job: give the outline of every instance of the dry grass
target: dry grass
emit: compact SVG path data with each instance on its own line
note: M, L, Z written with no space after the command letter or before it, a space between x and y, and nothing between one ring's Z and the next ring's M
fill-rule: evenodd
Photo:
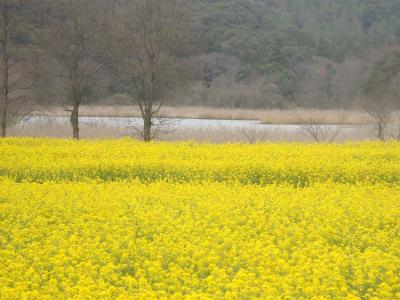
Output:
M72 134L72 130L69 124L63 124L52 122L50 122L47 124L29 125L22 128L18 127L10 128L9 133L10 136L25 137L38 137L61 138L71 138ZM132 130L125 128L121 128L108 126L101 124L80 124L80 132L81 138L86 139L97 139L120 138L128 136L132 136Z
M317 121L322 124L338 124L355 125L368 124L369 120L368 116L364 112L354 110L350 111L330 110L297 109L287 110L241 109L229 109L205 107L194 107L190 106L178 107L173 107L169 106L162 109L160 117L177 118L216 119L239 120L258 120L266 124L302 124L312 119ZM81 116L94 117L139 117L140 113L137 107L133 106L87 106L81 106L80 113ZM61 107L52 107L45 111L38 111L36 115L57 116L66 116L69 114Z
M158 139L168 141L182 141L189 140L201 142L222 143L232 142L237 143L263 142L267 141L276 142L313 142L312 138L299 131L288 132L278 126L274 129L271 129L264 132L254 129L247 129L245 133L243 130L206 128L197 129L189 128L180 128L163 132L159 135ZM71 127L67 124L53 123L43 125L30 125L23 128L15 127L10 129L9 135L13 136L63 138L71 138ZM134 130L129 128L123 128L100 124L81 124L81 137L84 139L98 139L130 137L134 137ZM363 126L351 133L342 131L338 133L337 142L374 139L374 132L372 127Z
M224 143L229 142L242 142L246 143L268 141L278 142L285 141L313 141L311 136L299 126L299 130L289 131L279 124L289 124L297 125L310 123L335 125L337 124L354 126L354 130L350 131L342 129L338 131L338 137L334 140L340 142L344 141L374 139L376 134L370 120L364 113L357 111L344 112L340 111L296 110L284 111L276 110L220 109L200 107L164 107L162 117L188 118L221 119L258 120L270 124L278 124L272 128L261 132L257 129L243 129L189 128L181 127L163 132L159 135L159 139L173 141L192 140L202 142ZM9 129L9 135L19 136L66 138L71 137L71 129L68 123L62 124L50 121L48 124L26 125L22 128L16 127ZM81 138L89 139L119 138L134 135L134 129L120 127L109 124L99 123L97 124L81 124ZM91 116L126 117L139 116L138 110L131 106L83 106L81 110L81 116ZM69 115L60 107L55 107L45 112L38 112L39 115L58 116L65 116ZM388 130L386 137L398 137L398 124L400 120L398 117ZM328 132L327 136L332 135Z

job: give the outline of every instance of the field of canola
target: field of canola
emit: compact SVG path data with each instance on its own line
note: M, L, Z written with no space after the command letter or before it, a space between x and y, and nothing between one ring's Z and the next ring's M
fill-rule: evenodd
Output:
M111 141L76 141L41 139L11 139L0 140L0 299L256 299L400 299L400 144L368 142L339 145L307 145L303 144L217 145L189 143L141 143L126 139Z

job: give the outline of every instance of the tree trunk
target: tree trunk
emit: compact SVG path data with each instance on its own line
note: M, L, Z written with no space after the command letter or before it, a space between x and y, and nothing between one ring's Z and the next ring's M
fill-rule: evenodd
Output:
M152 138L151 136L151 132L152 122L151 117L150 115L146 113L143 117L144 126L143 129L143 136L144 142L150 142Z
M1 122L0 127L0 138L5 138L6 136L6 131L7 129L5 109L2 113L2 115L0 121Z
M7 128L7 117L9 89L9 70L8 45L7 47L9 35L8 32L8 8L3 6L6 5L3 3L2 21L3 21L2 41L1 46L2 44L1 66L2 72L1 100L0 106L1 110L0 115L0 137L5 139Z
M384 131L385 125L384 126L383 122L379 122L378 125L378 137L381 141L385 141Z
M400 141L400 124L398 128L398 133L397 140Z
M73 139L79 140L80 137L79 132L79 106L78 104L74 104L71 113L70 117L70 121L73 131Z
M1 101L0 106L1 110L0 115L0 137L4 138L5 136L6 138L7 124L7 120L8 100L8 77L9 77L6 57L4 55L3 60L3 79L2 86Z

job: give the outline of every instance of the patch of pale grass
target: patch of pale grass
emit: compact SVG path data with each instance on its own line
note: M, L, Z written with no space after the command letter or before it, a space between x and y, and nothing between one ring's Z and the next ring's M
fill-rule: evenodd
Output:
M289 131L277 126L272 129L267 129L264 131L250 128L246 129L212 128L199 128L179 127L175 129L167 129L158 136L158 140L171 141L189 141L220 143L246 143L269 142L313 142L312 138L299 131ZM28 124L23 127L18 127L10 128L9 133L10 136L28 137L70 138L72 134L72 129L68 123L49 122L49 123L36 125ZM127 128L104 124L81 124L80 128L81 138L86 139L109 139L127 137L134 137L135 132L133 128ZM364 140L374 139L375 133L372 126L359 126L350 132L343 130L339 132L336 142ZM392 130L397 130L394 126Z
M303 124L309 120L313 120L323 124L338 125L336 124L351 125L367 124L369 120L368 116L362 111L352 110L348 111L334 110L293 109L289 110L244 109L234 109L186 106L180 107L165 106L160 113L160 117L175 118L215 119L242 120L257 120L267 124ZM140 110L135 106L123 106L85 105L80 108L80 116L95 117L140 117ZM68 116L68 113L61 107L54 106L48 109L37 112L38 115L53 116Z

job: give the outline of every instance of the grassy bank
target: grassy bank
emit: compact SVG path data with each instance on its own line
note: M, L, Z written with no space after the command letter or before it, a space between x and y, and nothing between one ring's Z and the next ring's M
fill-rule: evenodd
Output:
M289 110L245 109L234 109L190 106L176 107L167 106L163 108L160 113L160 117L175 118L215 119L240 120L257 120L263 123L270 124L303 124L311 120L315 120L322 124L329 124L333 125L338 124L355 125L366 124L370 122L368 115L361 111L353 110L348 111L336 110L295 109ZM95 117L140 117L140 110L134 106L117 106L88 105L80 107L80 116ZM46 110L40 110L35 114L49 116L67 116L68 114L63 107L54 106Z
M261 131L257 128L240 129L218 128L198 128L178 127L173 129L166 127L161 129L156 139L164 141L186 141L188 140L200 142L225 143L229 142L250 143L270 141L279 142L314 142L312 137L299 127L299 129L294 131L288 131L278 125L274 125ZM40 137L63 138L71 138L72 132L71 126L67 123L63 124L51 121L47 124L29 125L22 127L13 127L8 131L9 136L24 137ZM131 137L141 139L133 128L127 128L101 123L99 124L81 124L81 138L86 139L97 139ZM335 140L336 142L352 141L371 140L376 139L373 126L355 128L351 133L340 129ZM335 130L331 130L329 135L333 135ZM392 134L395 134L395 127Z

